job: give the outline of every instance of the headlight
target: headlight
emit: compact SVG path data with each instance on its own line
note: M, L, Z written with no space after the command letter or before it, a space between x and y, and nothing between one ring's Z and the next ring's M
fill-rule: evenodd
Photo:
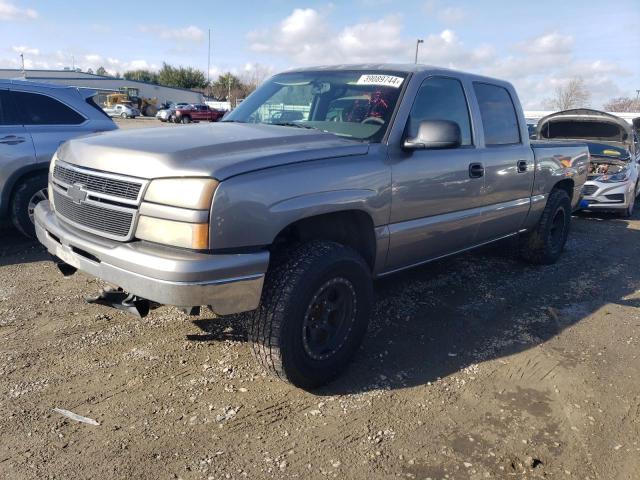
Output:
M215 191L218 185L216 180L209 178L170 178L152 180L145 194L142 206L156 204L168 206L155 208L151 216L143 214L139 218L135 236L140 239L162 244L200 250L209 248L209 223L191 223L208 221L209 212ZM204 209L206 215L202 215Z
M170 178L168 179L158 179L151 182L144 197L145 201L178 207L202 210L209 210L214 192L218 185L216 180L208 178Z
M629 180L631 171L627 168L626 168L616 173L610 175L606 174L596 179L598 181L608 183L614 183L625 182Z
M204 223L194 224L144 216L140 216L136 232L136 237L140 239L162 244L201 250L209 248L209 223Z

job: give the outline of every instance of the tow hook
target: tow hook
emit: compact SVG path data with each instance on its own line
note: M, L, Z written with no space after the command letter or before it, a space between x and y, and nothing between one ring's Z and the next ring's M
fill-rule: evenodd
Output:
M57 267L64 277L68 277L73 275L77 272L77 268L62 261L54 257L54 261Z
M150 304L149 300L137 296L124 291L120 288L106 288L101 290L97 296L91 297L86 297L85 301L90 304L98 304L118 309L132 314L142 318L148 315L150 308Z

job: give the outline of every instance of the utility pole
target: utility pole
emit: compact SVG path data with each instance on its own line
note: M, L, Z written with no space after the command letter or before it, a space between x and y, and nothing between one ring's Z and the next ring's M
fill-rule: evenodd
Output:
M230 106L231 104L231 74L229 71L228 76L228 95L227 99L229 103Z
M417 64L418 62L418 54L419 46L421 43L425 43L423 39L417 39L416 44L415 54L415 58L414 63Z
M640 95L640 89L636 89L636 102L639 99Z
M20 53L21 63L21 68L23 76L24 78L25 74L24 57L24 53Z
M207 74L207 85L209 85L210 81L210 73L211 53L211 30L209 27L208 32L208 53Z
M72 70L75 71L75 58L73 54L72 57Z

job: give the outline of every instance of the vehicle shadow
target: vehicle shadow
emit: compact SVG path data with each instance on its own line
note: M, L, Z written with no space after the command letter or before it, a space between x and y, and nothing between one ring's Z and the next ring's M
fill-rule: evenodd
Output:
M435 262L376 282L376 301L369 329L363 345L345 374L330 384L314 392L320 395L352 394L381 389L400 389L435 381L477 363L514 354L542 344L607 304L640 306L640 299L626 298L640 288L640 228L626 220L609 216L581 214L575 218L565 252L559 262L550 266L531 266L517 259L515 241L506 241L465 254ZM195 341L246 340L244 315L194 321L205 333L188 337Z
M50 255L46 251L44 247L35 239L31 239L24 236L11 226L4 224L0 224L0 267L9 265L27 263L50 259Z
M517 259L510 244L504 242L447 260L440 261L377 283L377 302L367 338L355 361L346 374L316 393L326 395L366 392L375 389L399 389L432 382L480 362L511 355L534 347L545 342L608 304L640 306L640 299L626 299L640 288L640 229L634 229L626 220L581 214L575 219L565 253L557 264L550 266L530 266Z

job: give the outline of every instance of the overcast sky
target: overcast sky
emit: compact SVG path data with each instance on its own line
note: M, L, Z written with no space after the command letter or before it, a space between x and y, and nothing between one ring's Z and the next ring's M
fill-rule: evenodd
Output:
M19 67L19 53L24 53L26 68L60 68L71 66L73 55L76 67L96 70L100 65L113 73L135 68L159 69L163 61L207 70L207 30L212 29L212 77L225 70L241 73L257 64L274 72L295 66L347 62L413 62L416 39L423 38L418 62L461 69L501 77L515 84L526 109L541 108L556 86L575 76L583 77L592 94L592 107L599 107L612 96L635 96L640 86L640 0L579 1L575 0L534 1L362 0L335 3L318 1L290 2L275 0L247 1L168 1L14 0L0 0L0 67Z

